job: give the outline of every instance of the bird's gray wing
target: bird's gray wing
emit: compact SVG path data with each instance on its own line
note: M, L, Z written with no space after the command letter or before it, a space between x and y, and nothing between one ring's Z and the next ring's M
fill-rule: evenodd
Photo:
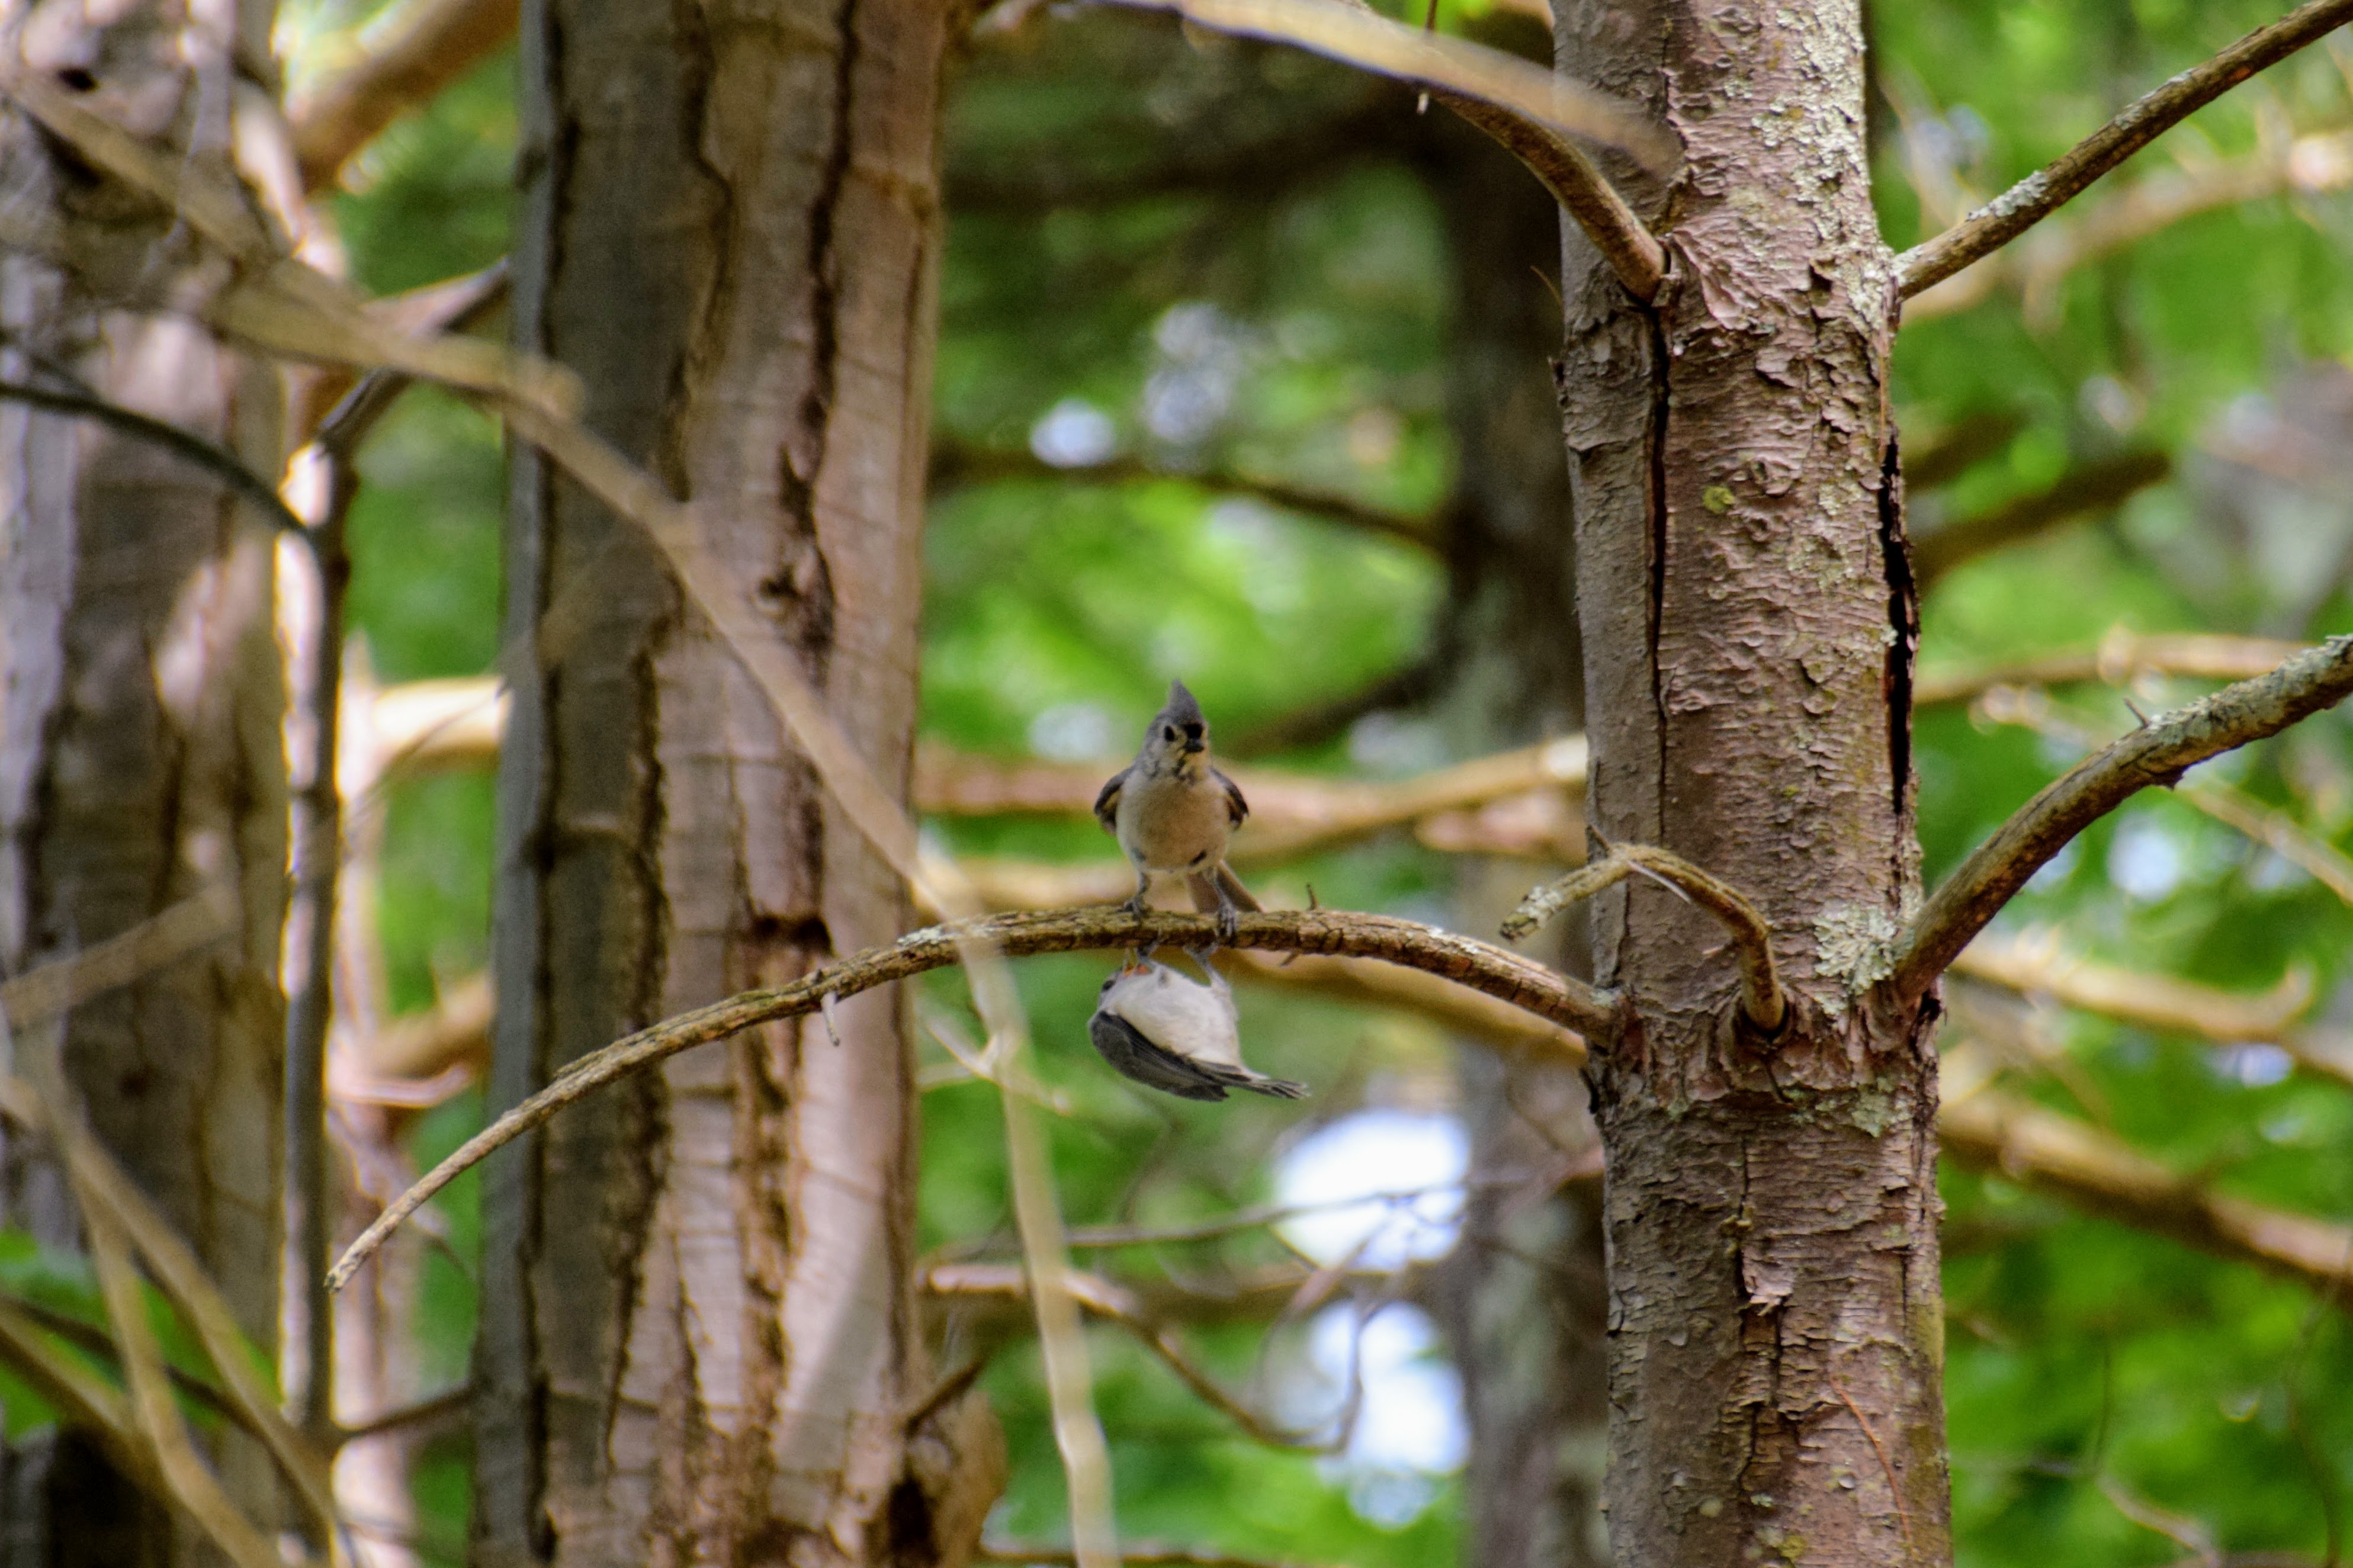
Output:
M1220 771L1212 768L1211 772L1224 792L1230 826L1240 826L1249 815L1250 809L1247 801L1238 785Z
M1119 800L1130 770L1124 770L1104 782L1092 808L1095 816L1104 830L1116 833L1116 813Z
M1100 1054L1113 1069L1128 1079L1181 1098L1198 1100L1221 1100L1227 1098L1227 1089L1215 1077L1150 1041L1124 1019L1100 1010L1090 1018L1089 1036Z

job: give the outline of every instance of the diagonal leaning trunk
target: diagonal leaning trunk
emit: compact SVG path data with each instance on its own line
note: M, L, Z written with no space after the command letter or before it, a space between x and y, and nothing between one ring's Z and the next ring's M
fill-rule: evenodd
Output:
M710 552L757 586L774 626L880 777L905 788L915 719L921 516L939 248L936 106L950 16L937 0L653 6L544 0L524 16L525 196L514 305L519 342L582 373L590 424L702 510ZM489 1176L476 1420L478 1563L957 1563L968 1553L996 1489L995 1426L976 1395L923 1411L930 1386L912 1293L914 1100L900 1000L884 991L692 1053L564 1119ZM510 635L526 650L501 763L493 1099L511 1104L577 1056L650 1021L897 936L908 912L897 879L828 801L750 679L676 593L644 541L536 461L516 464L508 548Z
M1561 394L1574 489L1596 826L1611 841L1662 845L1739 889L1767 916L1793 1010L1779 1039L1744 1021L1723 932L1696 910L1639 877L1596 900L1597 977L1630 998L1626 1037L1591 1069L1608 1157L1611 1462L1605 1493L1616 1561L1625 1564L1942 1563L1951 1555L1944 1445L1930 1005L1888 1017L1856 1001L1917 889L1907 724L1914 612L1887 395L1892 265L1874 222L1865 152L1859 0L1767 6L1717 0L1559 0L1556 39L1562 69L1646 105L1681 138L1684 163L1669 185L1614 170L1669 247L1672 276L1653 308L1634 302L1579 236L1569 239Z

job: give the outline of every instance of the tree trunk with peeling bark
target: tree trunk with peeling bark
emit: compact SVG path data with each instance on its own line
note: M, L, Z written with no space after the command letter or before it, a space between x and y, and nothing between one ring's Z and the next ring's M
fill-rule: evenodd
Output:
M1598 976L1626 997L1624 1037L1590 1068L1608 1156L1611 1461L1606 1494L1615 1558L1622 1563L1941 1563L1951 1555L1942 1410L1932 1004L1892 1016L1862 998L1887 939L1918 896L1907 720L1914 613L1887 395L1892 266L1874 218L1864 146L1862 33L1856 0L1775 8L1705 0L1563 0L1556 10L1560 68L1647 107L1681 139L1684 164L1670 185L1614 171L1669 247L1672 276L1654 308L1637 306L1581 237L1571 235L1565 271L1568 327L1560 385L1572 477L1593 773L1590 820L1611 841L1663 845L1742 890L1769 918L1792 1015L1777 1040L1746 1024L1723 931L1662 887L1635 877L1595 900Z
M901 999L883 990L692 1053L564 1119L489 1177L476 1407L477 1563L959 1563L969 1552L1002 1474L994 1423L976 1395L948 1401L906 1426L931 1388L913 1291L915 1100ZM591 425L702 509L712 552L757 585L774 626L879 776L905 790L915 721L921 511L939 254L937 109L950 15L934 0L856 5L604 6L547 0L524 15L525 212L514 302L519 342L582 373ZM574 1058L638 1026L897 936L908 913L899 881L827 798L747 675L679 596L641 538L529 457L518 456L508 547L510 632L528 652L501 762L493 1100L511 1104Z
M0 970L11 974L75 954L207 888L233 887L237 921L227 939L9 1040L13 1069L40 1078L57 1068L100 1139L193 1247L254 1344L268 1353L279 1341L281 1002L277 982L287 830L282 682L272 618L274 533L216 475L112 428L12 403L0 405ZM195 321L157 308L190 279L189 253L166 213L105 184L19 114L0 110L0 196L14 243L0 254L0 374L59 389L71 384L232 449L257 473L279 471L283 389L272 366L232 353ZM227 163L233 128L269 142L269 89L244 76L231 37L267 37L268 17L158 4L26 33L27 56L97 109L203 167ZM195 1526L139 1492L85 1437L64 1432L0 1451L0 1564L185 1563L205 1550ZM61 1249L80 1246L80 1215L46 1144L7 1137L0 1170L0 1221ZM229 1495L253 1519L277 1518L277 1480L260 1447L232 1430L208 1440Z

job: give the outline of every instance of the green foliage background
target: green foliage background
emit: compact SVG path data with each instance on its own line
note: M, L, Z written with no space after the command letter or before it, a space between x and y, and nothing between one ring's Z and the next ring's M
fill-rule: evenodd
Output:
M1445 594L1440 563L1411 547L1225 495L1200 477L1241 472L1431 516L1473 455L1453 450L1443 408L1458 273L1483 258L1456 253L1430 192L1444 172L1397 151L1410 97L1276 50L1188 41L1164 20L1055 7L977 48L958 76L950 137L952 223L935 422L943 448L1018 453L1048 411L1079 398L1166 476L1142 483L1030 479L947 489L933 506L924 675L924 733L966 749L1024 752L1048 714L1080 712L1117 750L1180 673L1228 733L1349 690L1417 656ZM2122 510L1965 567L1926 602L1922 660L1936 668L2088 646L2115 626L2308 636L2348 628L2353 204L2318 195L2257 202L2188 221L2069 279L2056 320L2030 323L2012 295L1904 332L1896 395L1910 447L1976 414L2013 416L2019 434L1914 509L1915 533L2047 483L2074 462L2151 444L2175 455L2178 479ZM2184 1549L2120 1512L2104 1484L2200 1522L2228 1550L2334 1553L2353 1465L2353 1345L2340 1304L1980 1177L1949 1173L1948 1389L1960 1559L1970 1565L2168 1563ZM1926 0L1873 16L1884 114L1876 174L1891 240L1923 233L1906 149L1957 148L1957 176L1987 195L2057 153L2132 95L2277 13L2276 0ZM2255 991L2303 965L2341 1023L2353 914L2323 887L2181 804L2156 797L2087 836L2005 919L2116 963ZM2229 1192L2338 1219L2353 1217L2353 1099L2243 1053L2067 1016L2063 1072L2024 1076L2021 1088ZM1124 1530L1208 1548L1373 1567L1446 1561L1459 1544L1454 1484L1399 1529L1360 1519L1329 1468L1246 1444L1124 1340L1096 1336ZM366 452L352 613L379 680L476 673L494 656L501 462L493 431L458 404L413 394ZM1025 968L1046 1077L1076 1108L1054 1125L1056 1167L1073 1223L1198 1216L1267 1196L1269 1164L1302 1128L1292 1107L1148 1102L1101 1070L1082 1031L1100 965L1072 959ZM512 62L500 59L372 148L333 207L358 279L387 292L480 267L508 247ZM397 1004L413 1009L485 955L490 782L442 777L393 792L381 909ZM1388 1096L1443 1093L1446 1047L1426 1027L1317 1005L1249 997L1245 1020L1260 1066L1316 1083L1310 1121ZM2067 743L1947 710L1920 719L1921 828L1931 880L2077 753ZM987 1093L964 1085L925 1098L925 1245L1009 1250L1000 1131ZM2353 124L2344 53L2317 49L2205 110L2128 174L2242 156L2267 138ZM2353 734L2337 715L2213 770L2341 845L2353 820ZM1275 896L1442 916L1452 868L1400 839L1276 876ZM1013 1353L987 1376L1016 1460L999 1531L1027 1540L1058 1533L1061 1492L1034 1356ZM462 1376L471 1298L465 1270L430 1252L418 1328L438 1373ZM454 1559L465 1531L462 1442L442 1436L418 1477L427 1557ZM961 847L1079 859L1105 853L1091 825L939 824ZM1151 433L1155 376L1206 363L1229 384L1215 418L1182 443ZM2316 432L2320 477L2282 478L2233 459L2217 434L2269 418ZM298 67L332 60L367 9L322 0L289 16ZM2057 693L2063 720L2101 735L2133 722L2122 693ZM1219 1248L1118 1259L1138 1269L1269 1261L1270 1243L1246 1237ZM422 1119L414 1148L429 1162L480 1116L470 1100ZM1239 1384L1259 1353L1253 1331L1202 1336L1210 1363ZM464 1187L444 1203L459 1257L475 1240ZM1291 763L1361 772L1338 743ZM2137 692L2141 706L2179 701L2188 686ZM1449 1L1444 26L1489 20Z

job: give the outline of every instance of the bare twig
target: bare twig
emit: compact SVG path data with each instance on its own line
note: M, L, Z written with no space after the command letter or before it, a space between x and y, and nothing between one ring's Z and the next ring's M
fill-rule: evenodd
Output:
M2127 453L2072 469L2045 489L2017 497L1984 512L1947 523L1913 540L1913 572L1923 589L1964 563L2090 514L2110 510L2140 491L2168 480L2173 467L2168 454L2153 450Z
M2140 637L2119 626L2106 634L2092 652L2060 654L2016 665L1922 670L1915 681L1915 703L1923 707L1969 701L1998 687L2024 688L2094 681L2121 686L2150 675L2220 680L2242 680L2263 675L2304 651L2310 645L2263 638L2211 634L2162 634Z
M240 916L236 886L220 881L114 937L94 944L69 958L55 961L0 984L0 1011L9 1027L20 1029L63 1014L87 1001L198 952L235 933Z
M1654 172L1665 173L1680 154L1673 138L1623 102L1511 55L1459 38L1423 32L1337 0L1113 0L1140 8L1175 11L1198 26L1295 46L1366 70L1435 90L1450 90L1546 126L1620 149Z
M2200 811L2233 828L2311 875L2344 902L2353 906L2353 858L2301 826L2287 813L2267 806L2235 788L2217 782L2179 791L2179 797Z
M2063 1199L2076 1208L2177 1240L2227 1260L2249 1263L2345 1300L2353 1285L2353 1228L2211 1192L2200 1182L2178 1175L2108 1134L2002 1091L1984 1088L1943 1106L1937 1121L1943 1152L1969 1168L1993 1171Z
M47 1335L120 1367L120 1348L104 1327L9 1291L0 1290L0 1310L12 1314L24 1330ZM204 1377L174 1364L164 1369L176 1394L258 1436L259 1433L246 1423L243 1411L219 1386ZM13 1353L0 1348L0 1357Z
M1003 450L949 445L934 448L931 470L934 494L968 486L1013 481L1036 481L1082 485L1172 484L1247 497L1278 510L1340 523L1430 552L1442 546L1442 520L1421 519L1368 505L1340 495L1225 472L1196 474L1168 472L1135 458L1116 458L1090 465L1069 467L1049 463L1028 450Z
M2345 636L2293 658L2268 675L2239 683L2155 721L2092 755L2037 795L1962 864L1934 894L1893 949L1886 986L1893 996L1905 1001L1918 996L2033 874L2082 830L2144 787L2176 783L2184 770L2200 762L2282 731L2353 693L2353 637Z
M465 1413L475 1392L470 1384L462 1384L445 1392L376 1415L366 1419L338 1427L336 1435L339 1442L350 1442L414 1426L436 1425Z
M136 1423L127 1398L113 1384L74 1357L59 1354L48 1342L46 1326L12 1300L0 1300L0 1358L58 1410L66 1424L93 1436L120 1470L158 1500L169 1500L170 1495L137 1433Z
M344 164L396 119L424 105L507 42L515 34L520 0L416 0L396 13L393 26L364 57L328 79L294 107L290 114L293 142L306 191L316 192L333 184Z
M954 927L934 927L822 969L785 988L748 992L656 1025L579 1059L541 1092L508 1112L417 1183L348 1249L331 1278L338 1288L398 1224L462 1171L570 1104L680 1051L725 1037L754 1024L815 1012L825 995L846 996L963 961L960 944L981 940L1009 957L1071 951L1212 946L1217 927L1205 917L1149 913L1139 917L1114 907L995 917ZM1613 1022L1612 996L1486 943L1390 917L1328 910L1245 913L1230 946L1282 952L1351 954L1430 972L1589 1035L1607 1031Z
M565 424L582 399L577 377L556 366L485 342L447 334L411 333L368 311L344 284L283 253L243 190L232 181L137 138L48 79L13 62L0 62L0 89L90 163L172 214L237 265L236 279L208 301L207 318L216 328L265 353L400 371L497 401L546 421Z
M171 1500L195 1522L236 1568L285 1568L276 1548L235 1505L195 1449L171 1390L126 1242L101 1205L90 1202L85 1191L84 1226L114 1339L121 1350L135 1427Z
M2159 1029L2175 1030L2225 1042L2277 1041L2312 1005L2313 991L2310 973L2295 970L2269 993L2253 994L2222 991L2167 975L2112 968L2067 954L2051 943L2031 939L2006 940L1981 935L1953 961L1952 972L2016 991L2045 995L2071 1006Z
M308 596L311 615L282 622L290 647L291 733L309 744L294 746L290 773L291 864L283 943L288 988L284 1018L283 1091L285 1242L292 1276L286 1283L288 1349L280 1376L288 1405L302 1431L315 1443L326 1440L333 1427L333 1308L319 1279L332 1258L336 1197L326 1147L327 1055L333 1009L333 939L343 826L337 773L345 593L351 571L344 528L360 479L348 451L322 447L295 466L297 478L313 479L315 516L309 535L314 566L305 596L290 583L284 604L290 610Z
M1273 1426L1229 1393L1194 1361L1170 1322L1155 1313L1143 1297L1122 1283L1102 1274L1073 1270L1067 1279L1072 1299L1090 1314L1117 1326L1162 1361L1196 1396L1228 1418L1253 1440L1274 1447L1329 1452L1330 1444ZM925 1291L935 1297L1024 1301L1031 1295L1023 1271L1000 1265L943 1265L927 1271Z
M289 492L307 491L303 516L313 569L308 617L290 617L290 703L301 721L294 731L309 742L291 760L292 868L285 930L286 970L292 978L285 1013L284 1093L287 1250L292 1263L288 1301L290 1354L280 1376L289 1406L311 1443L330 1447L334 1430L332 1303L322 1280L332 1258L333 1219L338 1205L327 1152L328 1048L333 1016L338 877L343 860L344 809L339 778L346 595L351 569L345 526L359 487L357 448L412 381L400 372L379 369L364 376L341 398L292 466ZM463 329L499 307L506 294L504 263L434 291L407 311L412 331L435 333Z
M2220 163L2171 170L2149 177L2070 221L2052 225L2005 257L1991 259L1976 271L1915 296L1905 308L1905 323L1958 312L1990 297L1999 283L2015 283L2031 323L2053 320L2059 286L2071 272L2201 214L2283 195L2329 193L2353 184L2353 132L2338 131L2300 136ZM1980 273L1988 274L1982 286L1976 286Z
M1639 872L1657 879L1714 917L1729 933L1743 973L1742 1008L1747 1021L1769 1037L1778 1033L1787 1020L1787 1006L1771 949L1770 928L1761 913L1739 892L1671 852L1649 845L1613 846L1603 858L1530 893L1501 925L1504 940L1520 941L1567 908Z
M1656 300L1665 274L1666 261L1663 247L1576 143L1544 124L1491 102L1451 90L1432 88L1430 96L1514 154L1576 222L1630 294L1645 305Z
M57 415L90 419L173 454L220 479L255 508L276 528L300 538L308 538L304 521L290 510L269 481L254 473L235 453L170 424L90 395L45 388L26 383L0 379L0 400L17 402Z
M2197 1520L2157 1505L2132 1492L2110 1475L2098 1478L2098 1488L2116 1510L2131 1521L2165 1537L2189 1552L2204 1568L2220 1568L2221 1555L2212 1529Z
M2127 970L2077 958L2040 939L2000 941L1982 934L1953 962L1952 973L2031 995L2042 995L2068 1006L2151 1028L2196 1036L2218 1045L2272 1044L2283 1049L2300 1070L2353 1089L2353 1056L2324 1032L2300 1023L2313 999L2310 975L2293 970L2270 993L2250 994L2221 990L2166 974Z
M1148 1545L1125 1546L1121 1552L1122 1561L1132 1568L1320 1568L1289 1560L1259 1559ZM976 1564L1031 1565L1035 1568L1071 1568L1078 1561L1069 1548L1001 1543L982 1543L969 1560Z
M1271 1322L1284 1316L1304 1289L1320 1282L1324 1270L1295 1263L1235 1275L1166 1283L1103 1276L1103 1287L1140 1320L1150 1324L1221 1325ZM985 1338L1017 1331L1029 1321L1027 1276L1018 1264L969 1262L935 1264L919 1273L921 1293ZM1424 1297L1432 1281L1432 1265L1417 1264L1401 1270L1347 1268L1328 1282L1331 1290L1352 1289L1393 1294L1403 1300Z
M2353 16L2353 0L2310 0L2280 21L2253 32L2200 66L2178 75L2131 105L2065 154L1944 232L1897 258L1899 297L1912 297L2007 245L2190 113L2263 69L2320 38Z
M135 1246L163 1291L187 1321L230 1399L240 1410L240 1422L256 1433L319 1521L331 1542L337 1538L338 1523L326 1459L281 1415L251 1345L196 1256L85 1126L78 1113L62 1112L25 1079L0 1076L0 1113L29 1130L46 1133L56 1143L90 1226L105 1221Z

